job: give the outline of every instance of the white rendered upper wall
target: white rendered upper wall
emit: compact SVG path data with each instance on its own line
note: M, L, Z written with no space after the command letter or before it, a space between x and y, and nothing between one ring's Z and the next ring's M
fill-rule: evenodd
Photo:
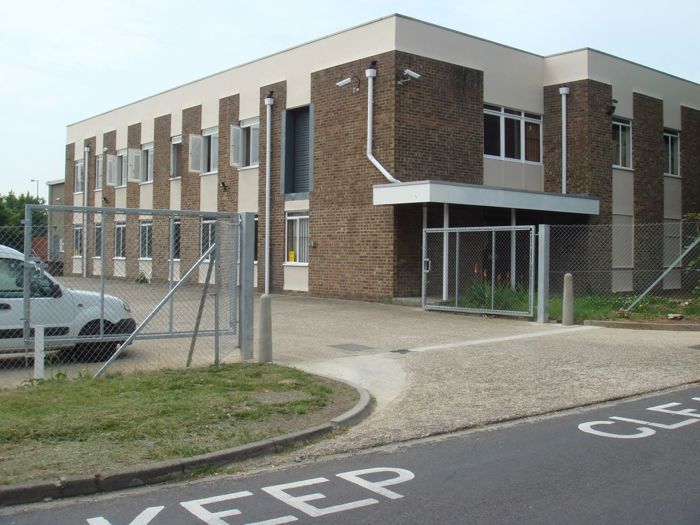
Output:
M171 135L180 135L182 109L202 104L202 129L218 125L218 99L238 93L240 97L240 119L258 116L260 87L283 80L287 81L287 108L310 103L310 77L312 72L393 50L403 51L480 70L484 72L484 102L543 114L543 86L589 78L613 85L613 98L618 99L616 115L633 119L632 104L633 92L639 92L664 100L664 126L680 130L680 104L700 110L700 85L590 49L585 49L544 57L399 15L394 15L334 34L204 78L71 125L67 129L67 143L82 144L83 139L97 136L97 152L102 152L102 134L112 130L117 130L117 149L126 148L128 125L141 122L142 144L153 141L153 119L171 113ZM75 147L76 159L82 158L82 147Z

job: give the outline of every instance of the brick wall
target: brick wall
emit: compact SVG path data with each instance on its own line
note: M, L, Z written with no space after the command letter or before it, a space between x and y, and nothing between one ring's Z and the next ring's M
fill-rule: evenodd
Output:
M182 116L182 127L181 170L182 174L181 185L181 210L200 210L200 174L196 172L189 172L189 133L201 134L201 105L183 109ZM195 217L182 217L181 224L181 274L185 272L194 265L200 255L200 219ZM198 272L194 272L191 282L198 282Z
M395 176L403 182L421 180L443 180L474 184L483 184L483 72L444 62L397 51L395 59L397 72L408 68L421 74L421 78L395 87ZM382 73L391 75L391 70Z
M680 152L680 165L682 180L682 208L683 214L700 212L700 111L690 108L681 106L681 119Z
M112 276L114 266L113 262L114 250L114 216L108 213L105 217L105 223L103 226L103 235L105 240L104 253L104 262L105 276ZM103 134L103 144L104 154L116 155L116 131L111 131ZM102 206L107 207L115 207L115 188L106 184L106 174L105 176L102 194ZM104 165L104 170L106 170L107 161L105 156Z
M218 211L236 211L238 202L238 169L230 165L230 153L229 149L230 139L230 124L239 124L239 96L238 94L220 99L219 104L219 147L217 207ZM222 188L222 183L226 185L226 189Z
M90 153L84 156L84 166L87 170L88 177L87 190L87 206L91 207L95 206L95 180L96 158L96 137L92 137L85 140L83 147L90 146ZM87 257L87 274L92 276L94 263L93 259L94 253L94 232L95 214L89 214L86 221L87 230L84 239L84 252ZM79 205L83 206L83 201Z
M314 187L310 197L310 237L316 246L310 249L309 290L313 295L377 300L393 294L394 281L394 212L391 206L374 206L372 202L372 186L388 182L366 157L367 95L367 80L364 73L371 59L377 61L377 76L374 83L374 106L373 153L390 173L395 169L394 135L396 123L394 100L396 88L396 68L395 53L391 52L316 72L311 75L311 98L315 111ZM357 76L361 83L361 90L354 94L350 86L339 88L334 84L343 78Z
M607 113L612 97L612 86L592 80L583 80L563 84L553 85L544 87L543 152L545 183L545 192L561 192L561 99L559 88L566 85L571 89L567 101L567 194L582 193L592 195L600 199L600 216L590 218L591 223L610 223L612 218L612 151L611 138L612 116Z
M153 205L154 209L168 209L170 202L170 159L171 137L171 115L167 114L155 118L154 123ZM169 221L167 217L153 216L153 239L152 244L153 248L152 279L157 280L167 280L169 267L167 263L169 256Z
M65 157L65 170L64 201L65 205L73 205L74 195L74 183L75 143L66 144ZM73 238L73 213L66 213L64 219L64 252L63 257L64 267L64 271L67 275L72 272Z
M266 212L265 205L266 138L266 107L263 100L269 92L273 91L274 103L272 107L271 138L270 210L270 292L280 292L283 288L283 265L285 258L285 225L284 196L281 186L280 156L281 152L281 118L282 112L286 107L286 81L260 87L260 146L259 153L260 157L259 168L259 194L258 276L258 290L262 291L264 287L264 274L265 270L264 251L264 228Z

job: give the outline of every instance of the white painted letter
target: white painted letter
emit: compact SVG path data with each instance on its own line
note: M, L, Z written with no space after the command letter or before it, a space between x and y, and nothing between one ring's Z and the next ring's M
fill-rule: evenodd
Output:
M695 418L700 418L700 416L695 409L689 408L681 410L669 410L668 407L680 406L682 403L670 403L666 404L647 408L647 410L654 411L676 415L678 415Z
M151 522L152 519L163 510L164 506L160 506L156 507L150 507L146 509L131 521L130 525L146 525ZM112 525L109 521L103 517L97 517L95 518L87 518L87 525Z
M325 508L319 508L311 505L305 502L325 498L324 494L316 493L299 496L293 496L284 491L288 489L303 487L316 484L328 482L330 480L320 477L312 479L280 485L267 487L263 487L262 490L283 502L299 510L312 517L317 517L329 514L366 506L378 503L378 500L372 498L350 502Z
M579 430L588 433L605 437L621 439L635 439L648 437L655 434L655 430L645 427L636 427L639 433L635 434L617 434L600 431L593 428L596 425L611 425L616 423L613 421L595 421L591 422L588 422L578 425Z
M370 468L366 469L337 474L337 476L390 499L395 499L402 498L402 495L382 487L390 486L412 480L415 476L411 471L397 468ZM367 481L360 476L364 475L377 473L388 472L397 474L397 476L386 480L373 482Z
M253 494L248 491L241 491L241 492L226 494L202 499L180 502L180 505L208 525L230 525L220 518L226 517L240 515L239 509L233 509L217 512L211 512L203 507L204 505L246 497Z

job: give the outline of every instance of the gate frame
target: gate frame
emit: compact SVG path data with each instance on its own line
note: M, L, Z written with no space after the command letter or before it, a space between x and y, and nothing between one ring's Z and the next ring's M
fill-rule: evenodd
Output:
M424 228L422 235L422 261L421 268L422 278L421 305L424 310L431 310L500 315L528 317L533 317L535 313L534 309L535 299L535 261L536 227L532 225L522 225L518 226L495 226L436 228ZM495 278L493 265L495 264L495 236L497 231L505 231L514 234L518 231L530 231L529 268L529 304L527 312L521 311L473 308L464 308L456 306L450 306L430 305L426 303L427 283L427 275L431 270L431 261L427 256L427 234L432 233L441 233L447 238L451 232L457 234L456 241L456 258L458 262L459 248L459 233L492 232L492 243L491 273L492 307L493 305L493 292L495 288ZM459 265L455 264L455 273L457 277L459 270ZM455 302L459 297L455 292ZM511 240L511 249L515 246ZM454 282L456 288L458 279ZM443 272L443 278L447 274Z

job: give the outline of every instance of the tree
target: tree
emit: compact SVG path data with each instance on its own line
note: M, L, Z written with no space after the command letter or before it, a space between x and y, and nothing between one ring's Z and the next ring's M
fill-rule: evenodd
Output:
M25 204L44 204L44 199L30 195L29 193L16 195L11 191L5 195L0 195L0 244L5 245L23 251L24 247L24 230L22 222L25 216ZM32 238L47 238L48 215L45 211L39 210L32 213Z

